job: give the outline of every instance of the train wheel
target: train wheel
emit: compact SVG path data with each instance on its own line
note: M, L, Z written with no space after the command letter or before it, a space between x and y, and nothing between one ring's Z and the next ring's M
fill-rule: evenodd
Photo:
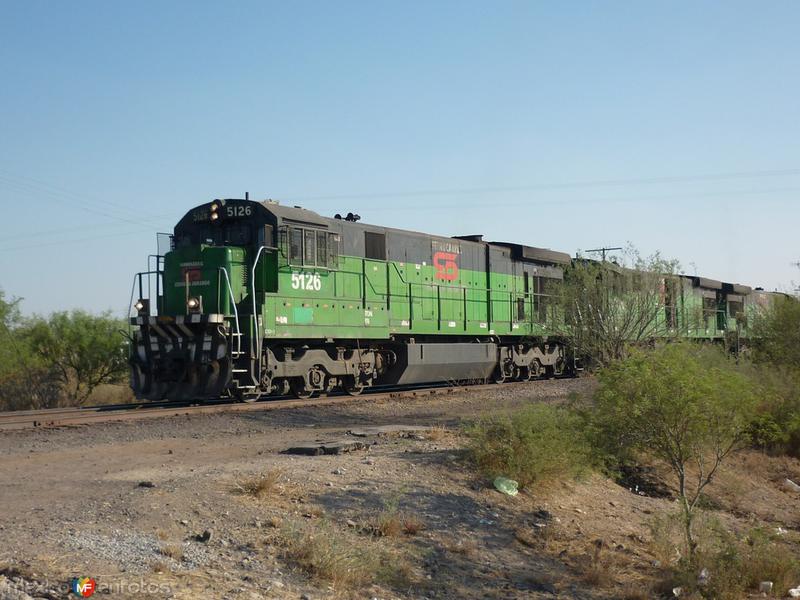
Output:
M357 396L361 394L364 390L365 386L359 382L357 383L354 377L348 377L343 383L342 387L345 392L346 393L351 396Z
M299 399L308 399L312 397L315 391L306 389L305 382L302 377L298 377L293 379L290 384L292 394Z
M290 394L291 388L289 380L285 378L281 378L274 381L274 390L277 395L284 396Z

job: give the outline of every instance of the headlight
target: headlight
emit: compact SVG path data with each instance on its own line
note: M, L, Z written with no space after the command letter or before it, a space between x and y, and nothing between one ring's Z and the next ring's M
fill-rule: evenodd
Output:
M211 221L214 221L218 219L219 218L219 214L215 212L212 212L210 216Z
M134 308L138 311L137 312L141 314L145 314L149 313L149 300L145 299L140 299L134 304Z
M187 304L187 308L192 311L199 309L200 303L198 299L193 297L188 299Z

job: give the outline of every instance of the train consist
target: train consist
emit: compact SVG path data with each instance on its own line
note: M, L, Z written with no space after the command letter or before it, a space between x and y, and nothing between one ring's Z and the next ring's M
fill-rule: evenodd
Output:
M360 223L357 216L327 218L300 207L226 198L191 209L176 225L168 253L156 258L156 269L137 274L133 288L139 292L131 322L131 385L138 398L199 400L229 396L247 401L271 394L292 393L299 397L340 389L355 395L371 386L471 380L523 380L570 372L574 367L563 313L557 302L559 286L573 263L569 254L507 242L485 242L481 236L443 237ZM665 282L663 320L671 334L720 341L733 332L746 337L747 315L770 302L770 293L699 277L675 277Z

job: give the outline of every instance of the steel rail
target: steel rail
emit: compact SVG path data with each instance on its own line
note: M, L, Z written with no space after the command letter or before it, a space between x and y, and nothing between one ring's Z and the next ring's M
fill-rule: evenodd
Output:
M498 384L483 384L453 386L445 384L434 386L382 390L378 389L358 396L341 395L321 396L309 399L281 398L263 400L251 403L245 403L224 399L198 404L186 401L129 404L76 408L29 410L0 413L0 431L34 429L93 424L91 423L135 420L197 414L207 414L231 412L253 412L339 404L369 402L384 399L398 399L450 394L473 390L497 389ZM540 383L547 380L534 380L525 382L506 382L502 386L520 386Z

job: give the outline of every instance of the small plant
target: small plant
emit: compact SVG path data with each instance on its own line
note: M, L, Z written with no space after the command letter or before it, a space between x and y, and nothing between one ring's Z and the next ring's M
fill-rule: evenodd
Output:
M157 560L150 563L150 570L154 573L168 573L170 570L164 561Z
M588 584L594 587L608 587L613 581L610 562L604 551L604 543L600 540L596 540L591 551L589 563L583 574L583 580Z
M407 515L402 518L403 533L409 536L412 536L416 535L426 527L423 521L414 515Z
M440 424L432 427L426 431L426 436L428 440L433 441L440 441L448 436L450 432L445 426Z
M285 470L278 468L274 468L263 473L257 476L250 477L235 484L235 490L239 493L261 499L281 494L285 492L286 488L282 481L285 475Z
M666 588L681 587L688 593L710 600L739 600L747 596L748 592L756 592L761 581L773 581L775 592L780 593L795 584L800 576L800 563L783 541L772 536L762 529L753 529L745 536L739 538L732 534L716 519L712 517L698 524L698 539L703 540L696 550L693 561L684 559L677 562L668 580L664 582Z
M183 550L181 546L177 544L166 544L161 546L160 550L159 550L162 555L177 561L180 561L183 557Z
M502 475L518 481L522 487L556 480L573 478L587 471L593 463L593 453L585 434L584 423L580 416L566 408L536 404L506 416L493 417L480 421L465 430L470 439L468 447L470 457L480 472L491 478Z
M280 542L284 557L292 562L313 579L329 583L336 590L359 588L376 580L394 584L407 585L410 574L410 568L405 560L390 554L375 542L365 542L356 538L354 534L338 529L328 522L319 523L312 526L294 520L281 529Z
M473 556L477 551L478 547L474 540L467 538L462 539L449 539L442 541L442 548L451 553L461 555L467 557Z
M401 519L395 511L383 511L376 518L372 528L376 535L383 537L397 537L403 530L403 523Z

